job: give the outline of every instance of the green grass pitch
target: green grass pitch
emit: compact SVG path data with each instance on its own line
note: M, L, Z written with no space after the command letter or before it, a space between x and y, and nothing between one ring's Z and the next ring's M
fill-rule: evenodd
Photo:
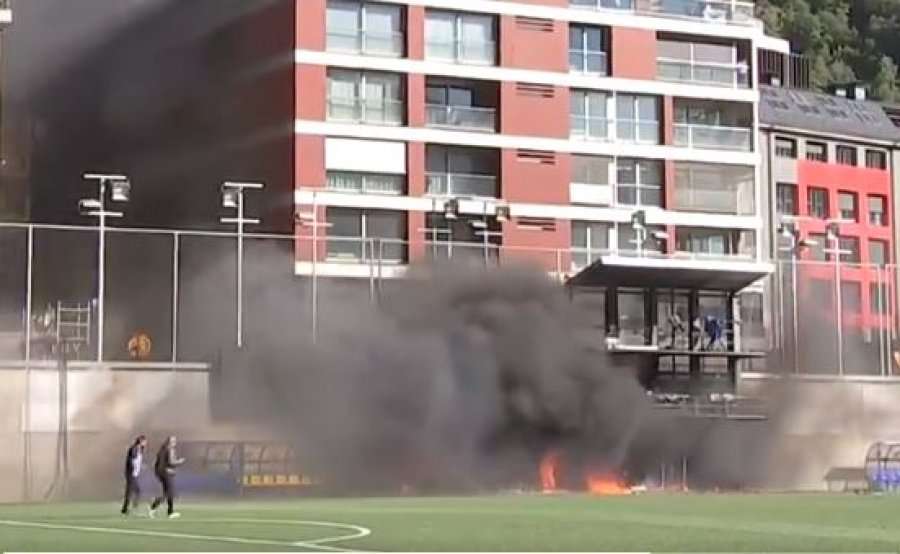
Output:
M180 505L182 520L166 520L119 516L115 503L0 506L0 551L318 551L331 552L349 550L392 551L636 551L667 552L900 552L900 497L840 495L736 495L727 494L647 495L632 497L593 497L581 495L507 495L451 498L325 499L202 502L185 499ZM332 540L343 536L363 534L367 529L372 533L360 538ZM330 526L337 522L351 527Z

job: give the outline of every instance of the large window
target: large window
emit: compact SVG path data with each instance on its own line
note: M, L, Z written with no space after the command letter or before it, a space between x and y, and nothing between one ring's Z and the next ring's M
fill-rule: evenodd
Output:
M328 226L328 259L334 261L357 261L373 259L380 259L387 262L406 262L407 216L405 212L397 212L381 210L366 210L328 207L326 214Z
M500 163L498 150L489 149L460 147L437 145L426 145L426 177L428 194L448 196L498 197L497 177Z
M828 191L823 188L810 187L808 190L808 212L810 217L821 219L827 219L829 216L829 212Z
M798 193L796 185L787 183L778 183L776 187L776 206L778 215L782 215L795 216L799 214L798 207Z
M797 156L797 144L796 140L782 137L777 137L775 140L775 154L779 157L795 159Z
M571 183L597 185L610 185L610 168L613 164L613 159L608 157L599 156L577 155L573 155L571 166L572 170Z
M607 106L609 96L606 92L594 91L586 91L574 90L571 95L571 134L577 137L596 140L609 140L609 120Z
M497 31L496 18L490 15L432 10L428 10L426 14L425 36L426 48L426 58L476 64L495 65L497 56Z
M838 238L838 247L840 251L840 259L842 262L855 264L860 262L860 240L856 237L845 237L843 236ZM832 253L828 253L828 260L833 262L833 250ZM829 244L829 248L831 248L832 244Z
M397 57L404 55L403 12L401 6L348 0L329 0L327 6L327 21L326 26L328 50Z
M608 74L608 29L603 27L571 24L569 30L569 71L602 75Z
M755 257L755 234L751 231L740 231L703 228L678 228L676 245L678 252L687 253L703 257L709 257L713 258L734 256Z
M484 131L496 131L496 116L499 94L497 83L485 81L464 81L429 77L426 82L426 104L427 122L429 126L460 128Z
M806 144L806 159L810 161L815 161L825 163L828 161L827 149L827 145L823 143L808 141Z
M343 121L378 124L401 125L404 120L404 89L402 79L398 74L346 70L342 69L329 69L328 74L328 119L334 121Z
M870 239L868 242L869 250L869 263L881 266L887 265L889 262L888 249L888 244L886 241Z
M334 171L329 171L327 175L327 185L329 190L353 193L399 195L405 192L405 176L401 175Z
M609 240L610 224L597 222L572 221L572 264L577 268L582 268L588 266L604 254L609 253Z
M743 151L753 151L752 128L752 110L749 104L696 99L685 99L677 98L674 102L675 111L674 128L674 145L696 148L725 149Z
M828 259L825 250L829 248L827 236L823 234L810 233L809 237L811 244L806 250L808 253L808 259L814 261L823 262Z
M617 124L617 140L621 142L633 142L645 144L660 144L660 114L659 99L654 96L644 96L624 94L620 94L616 96Z
M742 215L751 215L755 213L755 173L753 167L721 164L710 164L687 162L675 162L675 209L683 211L693 211Z
M887 159L885 151L875 150L866 150L865 155L866 163L866 167L872 169L879 169L883 170L887 168Z
M855 193L841 191L838 196L839 202L840 218L845 221L858 222L858 213L857 196Z
M857 149L854 147L839 145L836 148L836 162L841 165L856 166L857 164Z
M886 207L886 198L883 196L869 196L868 199L869 224L875 226L887 226Z
M662 162L654 160L620 159L617 162L617 201L620 205L637 206L662 206L663 170Z
M643 236L640 236L638 230L630 223L617 224L617 232L618 250L620 255L633 255L637 254L654 256L662 254L666 251L667 241L665 237L665 228L661 226L647 226L644 230Z
M747 62L739 59L737 46L732 44L702 43L679 40L660 39L657 43L658 61L658 75L660 79L672 81L692 82L725 87L747 87L749 83L749 71Z
M617 296L619 341L625 345L644 345L647 341L647 317L644 291L640 289L631 290L625 289L619 289Z

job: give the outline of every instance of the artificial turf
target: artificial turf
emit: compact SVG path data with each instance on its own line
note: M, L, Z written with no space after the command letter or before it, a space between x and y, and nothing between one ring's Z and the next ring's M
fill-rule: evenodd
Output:
M448 498L389 498L203 502L186 499L181 505L182 519L121 518L114 503L0 506L0 551L299 551L349 549L384 551L639 551L662 552L900 552L900 497L811 494L648 494L630 497L595 497L580 495L507 495ZM306 521L350 524L371 529L371 535L359 539L302 546L293 543L351 534L347 529L313 526Z

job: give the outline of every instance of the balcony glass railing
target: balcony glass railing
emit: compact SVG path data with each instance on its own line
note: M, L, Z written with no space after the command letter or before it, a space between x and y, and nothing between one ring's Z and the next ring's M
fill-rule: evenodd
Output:
M742 151L752 151L753 147L752 136L752 130L747 128L693 124L678 123L674 124L674 141L676 146L706 149L716 149Z
M740 64L724 64L706 63L664 58L659 58L657 62L658 76L661 80L691 83L736 88L746 88L749 84L747 66Z
M602 52L579 50L569 50L569 68L571 72L595 74L600 75L608 75L608 56L606 52Z
M571 136L587 140L609 140L609 129L611 124L610 120L606 118L586 116L571 115Z
M328 120L388 125L401 125L404 120L404 103L399 100L388 100L384 99L372 100L353 98L333 98L328 98Z
M752 185L745 187L747 191L738 190L735 186L722 185L722 188L698 187L676 183L675 192L675 209L682 211L691 211L741 215L749 215L753 213L754 201L752 197Z
M385 32L369 30L351 29L327 29L327 50L332 51L395 57L401 57L404 52L404 35L400 32Z
M427 194L441 196L468 196L496 198L498 193L497 180L496 176L486 175L451 173L437 173L430 172L426 173Z
M427 40L426 45L426 58L431 59L483 65L494 65L496 61L496 41L467 41Z
M428 126L468 129L483 131L496 131L496 109L480 107L430 104L426 106L427 122Z
M754 17L755 7L754 3L746 0L570 0L570 6L589 9L608 10L625 10L644 15L655 15L691 19L714 23L721 22L733 23L745 25L756 25Z

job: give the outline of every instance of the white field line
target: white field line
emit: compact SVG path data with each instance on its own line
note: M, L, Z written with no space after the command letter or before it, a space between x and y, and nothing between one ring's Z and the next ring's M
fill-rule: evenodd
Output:
M335 547L324 544L362 538L371 535L371 530L361 526L339 523L310 521L242 519L203 519L190 522L205 523L246 523L282 525L312 526L353 530L351 534L329 537L307 541L283 541L222 536L145 530L88 526L7 520L0 520L0 526L54 530L65 530L81 532L119 535L152 537L170 539L181 539L212 542L221 542L237 544L288 547L296 547L329 552L356 552L356 550Z

